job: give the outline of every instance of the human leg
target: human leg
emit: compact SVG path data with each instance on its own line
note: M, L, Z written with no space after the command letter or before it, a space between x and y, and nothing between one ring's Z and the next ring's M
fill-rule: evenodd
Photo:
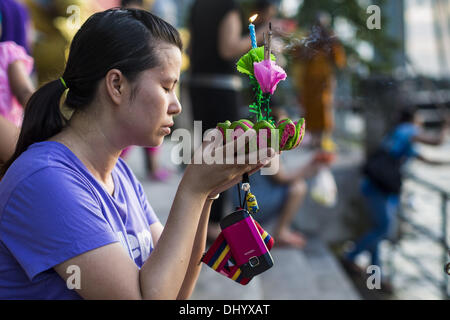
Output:
M388 232L391 224L391 211L389 201L389 197L376 190L365 195L368 207L368 213L370 214L373 225L370 230L357 241L353 250L346 255L346 258L351 261L354 261L357 256L364 251L369 251L371 255L372 264L380 265L379 254L379 243L384 239Z
M277 238L277 243L283 245L290 245L298 248L302 248L306 245L306 240L302 234L291 230L290 226L303 201L307 191L307 186L304 180L297 180L289 186L287 197L278 216L276 226L273 235L276 240Z

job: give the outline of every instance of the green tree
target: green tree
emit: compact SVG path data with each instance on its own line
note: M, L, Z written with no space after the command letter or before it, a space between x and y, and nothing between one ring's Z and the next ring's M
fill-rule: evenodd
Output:
M394 65L393 58L395 51L399 49L399 43L387 33L389 21L383 9L388 0L365 1L363 0L347 0L343 1L333 0L304 0L297 15L297 20L300 28L305 31L310 29L314 22L319 12L329 13L332 27L338 19L343 19L351 26L354 31L354 38L343 42L349 61L356 61L368 67L371 73L391 73L392 69ZM371 29L367 28L367 21L371 15L367 10L370 5L378 5L381 9L381 13L382 29ZM367 59L358 52L357 48L363 41L373 47L374 55L374 59Z

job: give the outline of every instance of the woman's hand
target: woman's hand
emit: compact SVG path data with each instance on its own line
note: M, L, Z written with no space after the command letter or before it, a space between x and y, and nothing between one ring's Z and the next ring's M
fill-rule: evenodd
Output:
M193 191L213 197L218 194L226 190L241 181L242 175L246 173L252 174L264 166L272 159L275 154L274 150L270 148L246 152L246 139L256 139L256 131L250 130L235 140L223 145L220 138L221 133L217 130L211 134L216 138L213 142L208 141L203 143L202 146L195 151L193 159L194 164L190 164L185 171L183 178Z

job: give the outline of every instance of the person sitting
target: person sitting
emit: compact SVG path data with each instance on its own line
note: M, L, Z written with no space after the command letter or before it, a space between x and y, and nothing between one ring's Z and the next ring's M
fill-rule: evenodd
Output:
M303 166L288 171L283 163L282 154L278 157L276 156L272 162L276 161L280 164L276 173L272 175L263 175L262 172L255 173L251 178L250 184L251 188L250 191L256 198L260 211L252 216L262 225L270 224L267 227L275 240L275 246L288 246L301 249L306 245L306 238L302 233L291 228L292 222L301 207L307 191L307 185L305 180L315 175L318 171L320 164L314 160ZM274 108L272 112L275 121L277 122L288 117L286 111L281 108ZM209 237L212 241L220 232L219 224L210 223L209 230ZM237 200L239 196L236 188L232 188L232 199ZM270 167L274 163L270 163L265 166Z
M33 58L28 55L24 48L11 41L0 42L0 118L0 165L6 162L13 154L19 134L19 129L22 124L23 114L28 101L35 89L32 81L30 77L33 67Z

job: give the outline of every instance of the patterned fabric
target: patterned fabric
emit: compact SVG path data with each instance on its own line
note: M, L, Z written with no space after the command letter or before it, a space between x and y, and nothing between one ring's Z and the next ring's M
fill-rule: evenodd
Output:
M230 248L225 239L222 232L204 255L201 261L210 267L214 270L227 277L243 285L248 284L252 278L243 277L242 272L239 266L236 266ZM274 240L255 220L255 223L261 236L269 250L273 247Z

